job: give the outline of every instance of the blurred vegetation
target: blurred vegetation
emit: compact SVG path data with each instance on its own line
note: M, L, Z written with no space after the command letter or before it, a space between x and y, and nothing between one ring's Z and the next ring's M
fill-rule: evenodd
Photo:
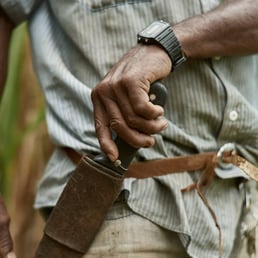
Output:
M17 128L18 113L19 87L18 88L21 66L22 54L22 50L24 39L25 26L24 25L18 28L13 35L11 45L10 58L8 71L9 71L8 79L5 87L5 91L1 102L0 111L0 121L2 121L0 125L0 170L1 174L0 187L2 193L6 198L7 192L7 185L9 185L8 168L12 160L16 145L18 140L16 136L17 132L16 128Z
M0 183L0 188L3 195L7 198L9 197L8 187L10 184L10 172L12 161L13 161L19 145L30 132L37 129L44 120L44 105L39 109L34 120L27 124L25 128L21 128L19 124L22 110L20 108L20 95L23 90L20 86L20 81L21 77L25 43L26 29L26 24L23 24L17 28L13 34L11 42L8 73L8 78L6 83L5 90L0 107L0 121L2 121L0 125L0 170L1 174Z
M47 161L52 151L53 147L49 141L45 121L45 109L44 100L32 67L31 52L27 31L27 24L22 24L13 32L10 49L9 56L8 76L3 96L0 105L0 192L4 196L11 218L11 231L14 241L15 250L19 258L33 258L37 246L42 234L44 223L37 211L33 210L33 204L38 181L41 176Z

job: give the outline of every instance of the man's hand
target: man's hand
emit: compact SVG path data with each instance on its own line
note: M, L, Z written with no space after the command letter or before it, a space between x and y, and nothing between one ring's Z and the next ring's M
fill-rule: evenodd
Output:
M0 195L0 257L3 258L16 258L16 256L13 251L13 245L12 240L9 229L10 219L6 208L3 200Z
M149 100L148 93L150 84L159 79L166 77L171 72L171 62L169 56L164 50L157 46L148 46L139 44L131 50L118 62L98 85L92 90L92 98L94 109L94 118L96 131L102 151L113 161L117 159L119 154L115 144L112 138L111 130L124 140L134 147L138 148L143 147L151 147L154 143L154 138L150 135L160 132L165 128L167 124L166 120L160 118L164 111L162 107L152 104Z
M171 69L171 63L169 58L165 51L158 47L153 45L149 46L138 45L126 54L111 70L106 76L92 91L92 98L94 109L94 115L96 131L102 151L113 161L118 157L118 152L111 136L110 128L124 140L135 147L149 147L154 143L151 135L160 131L166 126L166 122L162 119L157 119L162 115L163 111L161 107L152 105L148 100L148 92L150 84L156 80L161 79L167 76ZM216 56L223 56L247 54L258 52L258 32L257 28L258 22L257 13L258 9L258 5L252 3L258 1L244 0L225 0L215 9L207 13L193 17L174 25L173 29L180 43L183 51L188 58L208 58Z

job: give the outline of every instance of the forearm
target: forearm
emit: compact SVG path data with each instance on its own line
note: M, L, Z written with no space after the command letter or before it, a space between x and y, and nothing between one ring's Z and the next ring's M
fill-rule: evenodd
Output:
M182 48L188 58L205 58L217 56L244 55L258 52L258 0L225 0L219 7L205 14L191 18L176 25L173 28L182 46Z
M13 27L14 27L12 23L9 19L0 8L0 101L3 92L4 86L6 79L7 74L8 54L9 44Z

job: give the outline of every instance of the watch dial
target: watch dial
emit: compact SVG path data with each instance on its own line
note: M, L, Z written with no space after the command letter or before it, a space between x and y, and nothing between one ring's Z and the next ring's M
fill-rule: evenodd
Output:
M168 27L168 24L167 23L159 22L153 22L152 24L143 30L143 34L147 37L154 37L160 33L161 32Z

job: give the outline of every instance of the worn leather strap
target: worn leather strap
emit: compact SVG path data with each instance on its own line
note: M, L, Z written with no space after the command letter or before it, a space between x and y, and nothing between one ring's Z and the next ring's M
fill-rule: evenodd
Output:
M167 174L183 172L188 171L195 171L204 169L211 161L216 154L215 152L207 152L209 153L195 154L196 155L182 156L169 158L154 160L132 163L129 167L128 171L126 172L125 177L132 177L140 179L151 177L167 175Z
M252 179L258 182L258 170L257 166L255 166L242 157L238 155L234 152L224 152L221 158L223 162L233 164L238 167L243 171Z
M125 174L125 177L127 178L134 177L132 178L142 179L152 177L165 175L173 173L185 172L186 171L190 172L204 169L211 161L215 157L217 157L217 152L206 152L208 153L192 154L194 155L182 156L146 161L133 163L129 166L128 170ZM234 152L224 152L221 158L221 160L217 160L217 162L231 163L238 167L243 171L251 178L258 182L258 168L252 164L242 157L238 155ZM78 163L83 156L70 148L63 148L69 158L73 161L74 165Z
M212 159L217 152L209 152L207 153L197 154L193 155L176 157L163 159L147 161L134 163L131 164L125 174L125 177L129 178L130 177L141 179L157 176L160 176L168 174L177 172L192 171L200 170L204 168ZM67 155L74 164L78 164L82 157L83 156L72 149L68 148L63 148Z

